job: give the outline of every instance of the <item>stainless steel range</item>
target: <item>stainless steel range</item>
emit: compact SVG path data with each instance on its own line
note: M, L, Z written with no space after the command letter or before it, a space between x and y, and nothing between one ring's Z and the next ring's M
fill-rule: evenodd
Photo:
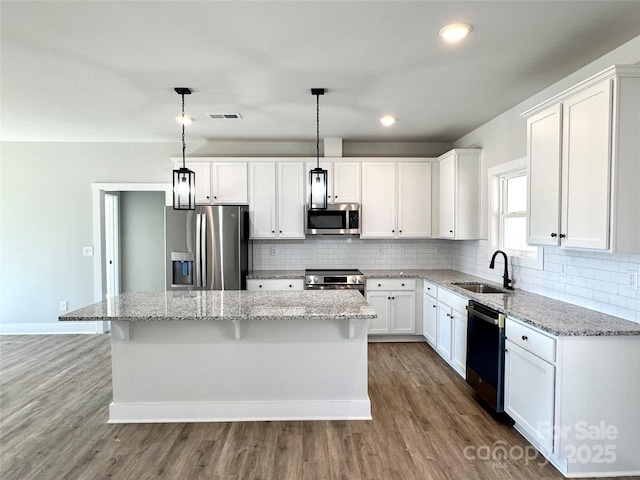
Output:
M325 290L348 289L357 289L364 297L365 291L365 277L358 269L307 269L305 272L305 289L310 290Z

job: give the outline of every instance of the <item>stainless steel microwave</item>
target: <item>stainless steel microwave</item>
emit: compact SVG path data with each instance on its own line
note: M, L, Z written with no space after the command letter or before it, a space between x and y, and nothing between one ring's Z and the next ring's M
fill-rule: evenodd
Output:
M305 231L307 235L337 235L348 234L359 235L361 231L360 228L360 204L350 203L341 203L339 204L328 204L327 209L312 209L307 206L305 217Z

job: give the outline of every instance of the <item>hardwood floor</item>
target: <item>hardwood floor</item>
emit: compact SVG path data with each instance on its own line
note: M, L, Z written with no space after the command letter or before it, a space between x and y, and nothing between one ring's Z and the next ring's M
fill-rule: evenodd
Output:
M373 421L244 422L238 423L138 424L106 424L111 394L110 343L108 335L52 335L48 336L0 336L0 477L4 480L140 479L283 480L343 480L508 479L563 478L551 465L542 465L543 457L532 459L481 460L472 458L479 447L490 448L498 441L508 448L527 449L528 443L511 428L496 422L477 404L470 389L425 343L374 343L369 345L369 392L372 403Z

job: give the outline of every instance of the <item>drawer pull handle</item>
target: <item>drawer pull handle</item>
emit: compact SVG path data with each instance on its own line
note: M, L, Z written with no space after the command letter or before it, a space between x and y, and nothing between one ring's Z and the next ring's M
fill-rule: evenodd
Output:
M525 341L529 338L525 335L522 335L522 340Z

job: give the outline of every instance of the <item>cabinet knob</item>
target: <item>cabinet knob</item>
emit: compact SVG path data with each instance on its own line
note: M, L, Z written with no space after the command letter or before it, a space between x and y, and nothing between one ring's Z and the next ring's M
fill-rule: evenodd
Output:
M395 300L395 297L391 297L392 300Z
M259 288L262 288L262 285L259 285Z
M404 288L405 284L404 283L401 284Z
M381 287L381 284L378 284L378 287Z
M392 233L395 233L395 230L392 230Z
M279 230L279 233L282 233L282 230Z
M557 237L557 234L555 233L551 233L551 237L553 238Z
M292 288L292 285L289 285L289 288Z
M566 235L561 233L559 236L561 237L559 238L565 238L566 236Z
M217 199L217 196L214 196L214 199Z
M402 233L402 230L399 230L399 233Z
M272 233L275 233L275 230L272 230Z
M392 297L388 297L388 300L392 299L390 298Z
M523 341L525 341L529 338L525 335L521 335L523 336L521 337Z
M211 197L208 195L205 197L208 199Z
M453 230L450 230L449 233L453 233Z
M337 194L336 196L335 194L334 198L338 198Z
M437 306L435 305L433 305L433 308L437 308Z

